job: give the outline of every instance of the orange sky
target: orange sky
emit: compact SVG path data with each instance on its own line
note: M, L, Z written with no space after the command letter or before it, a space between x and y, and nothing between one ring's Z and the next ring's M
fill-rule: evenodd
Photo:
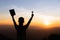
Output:
M41 28L52 28L52 27L59 27L60 26L60 17L57 16L57 17L55 16L44 15L38 12L34 11L33 15L34 14L34 16L31 22L30 26L38 26L38 29L40 26ZM14 17L15 18L15 20L17 23L18 24L18 18L21 17L21 16L25 18L25 23L24 24L26 24L30 18L32 13L31 13L31 10L27 10L27 11L26 10L23 10L22 12L18 10L15 10L16 14ZM6 14L1 14L1 16L0 16L0 25L13 25L13 22L10 13L8 12L7 13L5 12ZM9 10L8 10L9 11Z
M38 17L35 15L34 16L31 22L30 26L37 26L42 28L46 28L59 27L60 25L60 20L59 22L60 19L55 17L52 17L52 18L49 16L42 16L42 15L39 17ZM0 25L13 25L13 22L11 17L7 18L9 19L2 17L4 18L0 20ZM27 19L25 19L25 23L24 23L25 25L28 21L30 17ZM18 25L18 18L16 16L15 19ZM37 18L36 20L36 16Z

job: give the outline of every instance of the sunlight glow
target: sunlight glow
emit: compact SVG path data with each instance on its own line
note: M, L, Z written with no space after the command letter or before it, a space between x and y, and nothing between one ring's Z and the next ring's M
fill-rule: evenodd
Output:
M45 21L44 22L45 25L49 25L51 23L47 20Z
M50 16L40 15L42 16L40 16L42 21L45 26L47 26L51 24L51 21L55 19L54 17Z

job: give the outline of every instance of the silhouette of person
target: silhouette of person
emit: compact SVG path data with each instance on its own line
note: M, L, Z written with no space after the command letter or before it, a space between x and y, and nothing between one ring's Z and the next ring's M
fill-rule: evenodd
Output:
M14 24L15 28L17 31L17 40L26 40L26 30L28 27L34 15L32 10L32 14L30 19L26 25L23 25L24 21L24 18L22 17L20 17L18 21L19 23L19 25L17 25L14 19L14 16L12 16L12 17Z

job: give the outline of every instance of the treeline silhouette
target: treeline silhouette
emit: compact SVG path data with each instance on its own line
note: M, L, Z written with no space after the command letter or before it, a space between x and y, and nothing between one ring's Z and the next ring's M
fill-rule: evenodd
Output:
M1 34L0 35L0 40L13 40Z
M60 40L60 34L50 34L47 38L43 38L42 40Z

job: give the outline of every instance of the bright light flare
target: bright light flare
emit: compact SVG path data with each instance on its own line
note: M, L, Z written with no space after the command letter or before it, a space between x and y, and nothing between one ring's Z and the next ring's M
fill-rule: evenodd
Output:
M45 25L49 25L51 23L47 20L45 21L44 22Z

